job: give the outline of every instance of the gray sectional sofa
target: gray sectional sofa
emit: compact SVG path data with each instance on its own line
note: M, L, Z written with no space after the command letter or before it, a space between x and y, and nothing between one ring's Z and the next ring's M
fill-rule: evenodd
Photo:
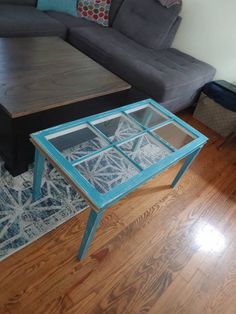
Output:
M170 48L181 21L180 15L181 5L175 5L168 9L162 6L158 0L112 0L108 29L97 24L81 18L76 18L63 13L51 12L43 12L36 10L36 0L0 0L0 37L51 36L59 36L116 74L149 97L153 98L171 111L176 112L192 104L198 95L202 86L213 79L216 70L209 65L175 49Z

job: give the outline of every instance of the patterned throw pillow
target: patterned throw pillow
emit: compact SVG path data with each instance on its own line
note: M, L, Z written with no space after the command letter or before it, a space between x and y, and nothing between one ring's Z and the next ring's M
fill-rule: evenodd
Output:
M79 0L78 3L78 16L82 17L95 22L104 26L108 26L109 22L109 13L111 4L111 0Z

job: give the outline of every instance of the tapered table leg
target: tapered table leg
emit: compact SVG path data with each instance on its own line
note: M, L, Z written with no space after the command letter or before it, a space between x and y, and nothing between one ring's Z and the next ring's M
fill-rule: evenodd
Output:
M91 209L90 212L87 224L80 247L78 254L78 259L81 260L85 257L86 254L92 240L96 231L103 216L104 212L104 210L99 212L94 211L96 210Z
M179 181L185 173L189 168L194 160L197 156L201 150L201 148L199 148L188 156L185 161L183 165L175 178L171 185L173 188L177 185Z
M44 155L43 157L37 148L35 151L34 174L33 185L33 201L35 201L41 197L41 185L44 168L44 162L45 160Z

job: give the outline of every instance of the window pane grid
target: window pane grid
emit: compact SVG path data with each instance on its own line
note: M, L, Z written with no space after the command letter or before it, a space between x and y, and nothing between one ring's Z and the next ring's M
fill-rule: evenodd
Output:
M153 137L160 142L169 149L173 151L175 151L175 148L161 138L157 136L158 135L152 133L152 130L160 126L158 125L154 126L156 127L152 127L148 128L143 125L137 121L131 116L124 111L125 112L121 112L125 115L130 119L141 127L142 127L144 131ZM161 127L163 125L169 124L168 123L172 122L172 119L169 119L165 121L160 123Z
M165 146L165 147L173 152L177 150L172 146L172 145L160 137L155 133L153 131L159 128L169 124L174 120L166 116L166 120L161 122L154 126L147 127L138 121L133 117L126 111L121 111L120 114L140 128L140 132L137 133L120 140L114 142L100 130L95 126L97 125L93 123L97 121L95 120L90 122L90 121L85 122L85 125L96 134L101 137L109 144L97 150L75 160L71 161L71 165L75 166L86 160L88 160L93 157L102 153L107 150L114 148L135 166L140 171L146 170L134 160L124 151L120 148L121 144L126 144L124 143L129 142L145 135L148 135ZM107 118L109 119L109 115ZM155 108L154 109L156 112Z
M205 143L207 138L177 117L163 109L157 104L150 100L145 103L144 101L96 115L77 120L55 128L42 131L34 137L42 142L42 144L48 152L49 156L55 155L55 164L61 165L63 170L71 176L86 193L90 193L94 202L103 208L116 198L118 198L128 189L139 186L143 182L166 168L178 159L185 157L194 149ZM68 149L74 159L69 159L63 153L61 148ZM77 132L80 134L73 134L84 127L93 132L96 136L94 137L88 132ZM171 130L171 124L179 128L179 133ZM64 139L59 139L52 144L50 140L65 135ZM43 135L49 143L43 142ZM186 135L192 138L186 139ZM66 135L70 135L67 140ZM103 198L100 197L102 192Z
M119 152L140 170L144 170L143 168L132 159L119 147L120 145L140 137L143 135L148 134L153 138L161 143L166 147L172 151L175 151L175 148L161 138L157 135L151 132L154 130L158 127L165 125L171 122L172 120L173 119L169 119L157 125L158 126L148 128L143 125L137 121L125 111L122 111L121 114L125 116L128 120L130 120L143 130L138 133L134 135L132 135L124 139L120 140L114 142L111 140L101 131L93 124L96 120L89 122L88 120L86 123L88 127L89 128L94 131L97 135L101 136L104 140L108 142L108 145L103 147L102 148L90 153L71 162L73 166L75 166L83 161L91 158L92 157L100 154L106 150L113 148L117 149Z
M131 136L130 137L120 141L114 142L113 142L104 134L98 129L97 130L96 125L94 125L89 122L87 123L94 129L106 140L110 143L109 147L111 148L113 147L129 160L135 167L142 171L144 169L134 161L124 152L117 146L122 143L137 137L138 134ZM145 133L145 131L143 132L139 132L139 135L143 133Z

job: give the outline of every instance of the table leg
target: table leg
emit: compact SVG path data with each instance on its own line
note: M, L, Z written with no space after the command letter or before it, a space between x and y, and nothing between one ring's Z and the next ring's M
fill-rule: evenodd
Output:
M33 189L33 201L35 201L41 197L41 185L44 168L44 165L45 157L41 155L41 154L38 149L35 149L35 155L34 170Z
M87 224L80 247L78 254L78 259L81 260L85 257L86 253L97 229L102 218L105 210L97 212L91 208Z
M197 156L201 150L202 147L198 149L192 153L188 156L180 170L172 183L171 186L174 188L177 184L181 178L189 168L194 160Z

